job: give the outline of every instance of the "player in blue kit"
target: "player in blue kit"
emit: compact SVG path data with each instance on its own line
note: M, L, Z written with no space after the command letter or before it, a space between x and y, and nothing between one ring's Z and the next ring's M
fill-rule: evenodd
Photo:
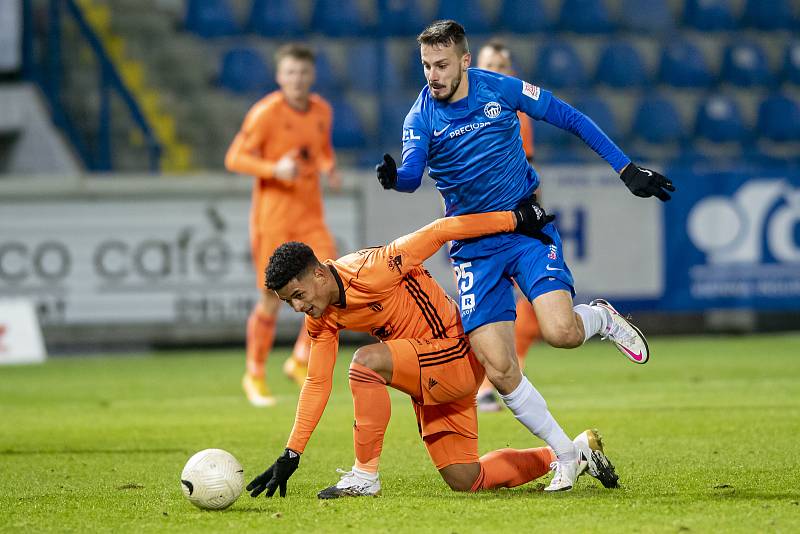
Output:
M399 169L389 153L375 169L382 187L411 193L420 185L425 166L443 197L447 216L512 209L538 187L539 177L527 161L521 143L517 110L574 133L610 164L634 195L669 200L673 184L657 172L636 166L591 119L543 89L513 77L469 67L471 59L463 27L455 21L435 21L418 36L421 60L427 82L404 121L402 163ZM515 305L512 278L533 304L544 340L554 347L576 348L597 333L613 342L626 357L636 363L646 363L650 357L647 343L641 332L603 299L573 307L574 281L563 257L561 239L551 219L542 209L537 215L538 239L514 234L504 234L453 242L450 254L457 275L462 321L473 348L486 373L515 417L557 453L556 473L546 491L571 490L577 475L577 450L550 413L545 400L520 371L514 348Z

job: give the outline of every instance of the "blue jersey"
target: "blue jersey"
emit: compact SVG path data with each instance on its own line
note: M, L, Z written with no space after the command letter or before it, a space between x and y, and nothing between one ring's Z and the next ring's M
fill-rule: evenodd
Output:
M538 186L538 177L526 159L520 135L517 110L521 110L535 119L542 119L552 96L549 92L515 78L471 67L468 71L469 91L467 97L455 103L440 102L430 96L429 87L425 86L405 119L403 137L403 154L415 147L425 151L430 175L445 200L446 215L512 210Z

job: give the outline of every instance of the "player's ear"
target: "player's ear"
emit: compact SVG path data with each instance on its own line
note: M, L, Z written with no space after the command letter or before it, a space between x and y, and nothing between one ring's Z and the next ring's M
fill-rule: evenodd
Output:
M471 53L467 52L462 56L462 70L466 70L470 66L471 62Z

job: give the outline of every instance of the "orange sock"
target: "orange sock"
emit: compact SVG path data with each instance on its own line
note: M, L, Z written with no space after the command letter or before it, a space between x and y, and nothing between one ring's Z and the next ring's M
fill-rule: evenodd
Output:
M515 324L515 347L520 363L520 368L523 368L524 359L531 345L537 340L541 338L540 328L532 304L523 297L518 299L516 307L517 317Z
M548 472L550 463L555 461L556 457L552 450L547 447L520 450L507 448L496 450L488 453L480 458L480 473L472 487L471 491L504 487L515 487L539 478Z
M246 364L247 373L252 377L261 378L265 377L265 363L274 341L275 333L275 317L266 314L260 305L256 305L248 318L247 325Z
M356 458L355 467L364 471L377 474L384 436L391 414L391 403L385 380L375 371L357 363L351 363L349 371L349 382L353 399L355 420L353 428L354 445Z
M293 349L292 356L297 362L304 365L308 365L309 356L310 352L311 340L308 334L305 323L304 321L301 325L300 331Z

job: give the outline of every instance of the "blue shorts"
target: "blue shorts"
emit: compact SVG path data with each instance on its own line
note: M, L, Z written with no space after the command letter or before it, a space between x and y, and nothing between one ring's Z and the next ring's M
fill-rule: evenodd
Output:
M553 245L546 245L539 240L515 233L496 234L476 239L454 242L449 253L456 273L462 322L466 333L485 324L502 321L513 321L516 317L516 301L514 291L514 281L530 302L542 294L556 290L567 290L574 296L574 283L572 275L563 258L561 239L552 222L543 229L553 240Z

